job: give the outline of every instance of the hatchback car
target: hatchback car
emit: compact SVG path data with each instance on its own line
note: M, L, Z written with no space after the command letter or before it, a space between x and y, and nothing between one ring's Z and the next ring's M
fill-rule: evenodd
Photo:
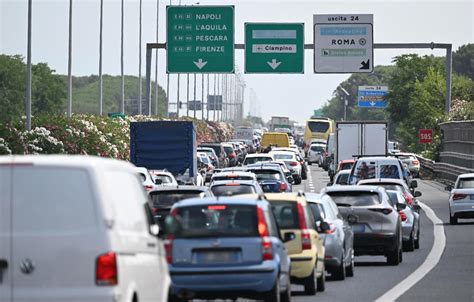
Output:
M307 295L314 295L318 291L325 291L325 273L324 254L325 256L324 244L316 229L316 225L314 217L303 193L271 193L265 194L268 201L272 204L272 208L284 239L291 235L295 238L285 243L291 261L291 279L293 283L304 285L304 290Z
M334 183L331 182L327 184L329 185L347 185L349 180L350 172L350 170L340 170L334 177Z
M210 189L215 196L230 196L246 194L263 194L263 191L260 186L258 182L254 180L235 180L231 179L229 180L215 181L210 185Z
M449 200L449 214L450 224L457 224L459 218L474 218L474 173L464 174L459 175L453 187L449 186L445 187L447 191L450 191Z
M254 174L263 191L268 193L292 192L292 186L279 166L267 165L251 165L253 166L248 166L247 171Z
M420 162L414 153L397 153L396 156L397 157L405 164L406 164L409 170L415 178L419 176L420 166Z
M198 148L212 148L214 151L217 157L218 165L217 167L222 169L229 166L229 159L225 150L224 149L223 145L220 143L201 143Z
M401 192L394 190L387 190L387 193L389 196L393 206L396 207L396 204L405 204L406 208L398 211L401 219L402 224L403 240L403 247L404 251L413 251L419 247L420 225L420 214L411 206L407 202L405 198Z
M245 171L226 171L226 169L223 169L225 170L218 173L215 173L211 178L211 185L214 181L233 180L252 180L257 181L257 179L254 173L249 172Z
M197 150L197 152L206 153L210 159L212 164L215 168L218 168L219 166L218 157L215 152L213 148L207 147L198 147Z
M174 187L178 185L178 183L176 179L173 174L167 171L159 170L150 170L150 173L154 179L154 180L157 185L168 186L174 186Z
M269 203L263 199L240 197L222 198L195 199L182 201L174 205L167 225L170 234L165 244L166 254L172 281L169 301L180 301L184 299L236 299L240 297L263 300L268 302L281 301L287 302L291 300L290 267L290 260L283 242ZM294 238L287 235L287 240Z
M157 187L154 180L147 169L144 167L135 167L136 171L140 177L141 181L142 179L142 184L145 190L148 192L152 190Z
M306 193L306 198L314 216L321 236L324 242L325 252L325 268L330 273L332 278L336 280L344 280L346 275L352 277L354 274L354 251L353 247L354 237L353 231L351 226L343 217L334 201L327 194ZM321 228L325 222L328 226L324 232Z
M355 255L382 255L386 256L388 265L398 265L402 260L402 231L401 220L398 212L399 209L394 208L384 188L373 186L333 186L322 189L321 193L329 194L339 208L344 218L354 222L352 226L354 234L354 245ZM356 215L357 222L349 218Z
M245 158L243 164L244 166L261 162L267 162L274 161L274 157L268 154L258 153L256 154L248 154Z
M314 143L309 147L308 151L307 158L308 165L312 165L310 164L315 163L321 166L322 164L322 154L324 153L326 145L324 144Z
M229 160L229 167L233 167L238 165L239 161L238 160L238 154L237 154L233 144L231 143L223 143L222 145L226 153Z
M303 172L304 168L301 163L298 159L297 157L299 157L296 153L288 151L273 151L269 153L269 154L273 156L275 160L282 161L286 163L288 168L292 171L292 174L295 181L295 184L301 184L303 177Z

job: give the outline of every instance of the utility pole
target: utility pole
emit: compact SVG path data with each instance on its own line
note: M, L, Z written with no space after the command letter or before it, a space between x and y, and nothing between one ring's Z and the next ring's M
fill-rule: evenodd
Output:
M216 79L217 75L215 73L214 76L214 82L213 80L214 88L214 99L213 116L213 121L216 121Z
M196 73L194 73L194 96L193 103L194 105L193 110L194 108L193 112L193 116L195 120L196 118Z
M202 83L201 88L201 120L204 120L204 74L202 72L201 76L202 78L201 85Z
M155 62L155 115L158 115L158 99L159 90L158 79L158 49L156 49L155 52L156 59ZM160 6L159 0L157 0L156 24L156 43L158 43L159 33L159 4ZM151 96L149 100L149 115L151 115Z
M102 66L103 46L103 1L105 0L100 0L100 23L99 44L99 115L103 115L103 85Z
M120 113L124 114L124 98L125 100L124 91L124 0L121 0L121 100L119 108Z
M28 18L27 41L27 54L26 87L25 111L26 115L26 123L25 127L27 131L31 130L31 94L32 96L31 87L32 76L31 55L31 45L32 27L31 29L32 21L32 0L28 0Z
M180 74L178 74L177 81L177 118L179 118L180 100Z
M209 97L209 81L210 77L208 72L207 77L207 93L206 104L207 114L207 118L206 118L209 122L209 103L208 105Z
M141 75L142 59L141 42L142 44L142 0L139 0L139 41L138 45L139 55L139 102L138 107L139 115L142 115L142 79Z
M72 116L72 12L73 0L69 0L69 29L68 50L68 109L67 116L70 117Z
M188 72L187 77L187 97L186 108L187 106L186 116L189 116L189 111L190 91L189 92L190 86L189 88L190 84L190 80L189 78L190 76Z
M344 105L344 121L346 121L347 117L347 107L348 103L347 96L351 96L350 95L342 86L339 86L344 93L346 95L343 97Z

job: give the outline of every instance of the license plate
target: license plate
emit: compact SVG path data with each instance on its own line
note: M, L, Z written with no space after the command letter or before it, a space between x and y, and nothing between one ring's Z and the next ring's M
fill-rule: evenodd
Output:
M234 253L232 252L224 251L221 251L217 252L204 252L200 253L201 262L210 264L223 263L234 262Z
M361 224L357 224L352 226L353 232L357 233L361 233L365 232L365 225Z

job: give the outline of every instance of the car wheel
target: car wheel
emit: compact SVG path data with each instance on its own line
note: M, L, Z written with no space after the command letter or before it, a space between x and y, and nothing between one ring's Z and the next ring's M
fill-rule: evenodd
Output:
M452 216L450 212L450 224L452 225L456 225L458 222L458 220L456 216Z
M406 242L403 243L404 251L406 251L410 252L414 251L415 247L415 240L413 234L411 234L410 237L410 239Z
M291 302L291 283L289 277L287 278L287 287L285 291L286 292L281 293L280 298L281 302Z
M325 283L326 275L325 270L324 268L321 275L317 280L317 291L322 292L326 291L325 290Z
M351 260L350 265L346 267L346 276L351 277L355 276L354 275L354 266L355 268L354 261L354 250L352 250Z
M399 241L398 239L396 248L393 250L388 252L387 256L386 254L387 260L387 264L395 266L400 264L402 261L401 257L402 255L402 249L400 239Z
M415 241L415 246L414 244L415 249L419 249L420 247L420 232L418 229L417 236L417 237Z
M302 183L302 179L301 176L298 175L295 179L295 184L298 185Z
M315 295L316 293L316 279L315 281L316 275L314 269L313 271L311 274L311 275L304 279L303 286L304 284L304 291L306 295Z
M188 301L180 298L179 298L175 295L170 295L168 298L168 302L181 302Z
M265 302L280 302L280 289L279 280L279 276L277 276L277 279L275 284L271 290L265 294L264 299Z
M346 274L344 259L345 259L345 255L344 250L342 253L341 262L340 266L333 271L331 272L331 276L332 276L334 280L336 280L340 281L345 280Z
M309 161L307 162L309 166L313 165L311 164L313 163Z

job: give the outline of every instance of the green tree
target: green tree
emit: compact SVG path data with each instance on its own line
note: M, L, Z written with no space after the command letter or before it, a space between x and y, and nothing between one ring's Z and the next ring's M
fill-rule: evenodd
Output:
M18 55L14 56L0 55L0 123L10 123L20 118L24 113L25 80L25 66L22 61L22 57Z
M467 44L460 47L457 51L453 53L453 70L460 75L464 75L468 77L474 81L474 44Z
M32 110L33 114L42 113L60 113L63 108L63 103L66 98L66 87L64 83L58 75L54 75L54 70L50 69L46 63L39 63L36 65L32 66L33 77L32 82Z

